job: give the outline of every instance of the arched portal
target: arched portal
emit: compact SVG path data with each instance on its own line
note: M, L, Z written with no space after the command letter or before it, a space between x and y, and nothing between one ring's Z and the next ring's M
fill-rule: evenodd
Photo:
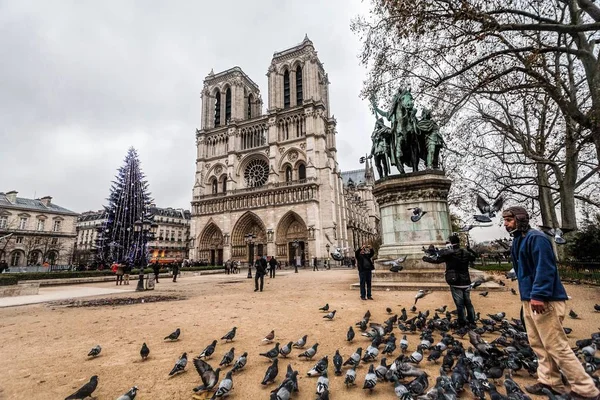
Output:
M307 252L308 246L308 231L305 221L296 213L289 210L281 219L278 224L276 234L277 257L285 258L292 266L299 261L303 266L308 256Z
M212 265L223 265L223 245L224 243L222 231L215 223L209 222L205 227L199 237L198 242L198 251L199 259Z
M261 256L266 255L266 244L267 242L265 225L257 215L250 211L245 213L239 218L234 227L231 235L232 259L246 262L253 260L255 254Z

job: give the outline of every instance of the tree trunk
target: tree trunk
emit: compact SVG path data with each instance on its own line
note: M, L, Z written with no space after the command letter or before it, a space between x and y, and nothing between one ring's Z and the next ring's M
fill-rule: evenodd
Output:
M542 220L542 225L550 227L554 227L558 226L558 222L555 209L549 182L548 172L545 164L539 163L536 165L537 173L540 211Z
M575 141L571 121L567 121L565 140L565 164L564 173L562 179L562 183L559 187L561 214L561 223L562 227L572 231L577 229L576 207L574 194L577 179L578 163L578 157L577 144Z

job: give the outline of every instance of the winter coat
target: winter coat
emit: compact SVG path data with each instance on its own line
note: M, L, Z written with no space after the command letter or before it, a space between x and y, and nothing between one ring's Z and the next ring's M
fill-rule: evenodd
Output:
M427 262L436 264L445 263L446 265L445 278L447 283L452 286L467 286L471 284L469 272L469 264L476 259L474 252L470 250L457 248L459 249L443 249L438 252L439 257L435 258L427 257L423 257L423 260Z

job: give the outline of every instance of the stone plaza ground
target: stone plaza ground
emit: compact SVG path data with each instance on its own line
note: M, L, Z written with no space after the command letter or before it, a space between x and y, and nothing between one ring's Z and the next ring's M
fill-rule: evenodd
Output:
M247 279L245 271L237 275L183 276L176 283L163 279L155 291L140 294L129 291L123 293L81 298L77 301L138 296L178 296L182 300L117 306L76 307L47 303L0 308L0 360L4 361L0 380L0 399L63 399L85 383L93 375L99 375L99 386L94 394L97 399L115 399L135 384L140 388L137 399L170 400L193 398L192 388L202 383L191 362L213 339L218 339L236 325L238 332L233 344L219 340L214 356L208 361L215 369L226 351L235 346L236 358L244 352L249 354L247 368L233 377L232 399L267 399L275 384L264 387L260 383L270 362L259 354L272 348L273 344L264 344L261 340L272 328L281 345L308 335L307 347L318 341L318 353L311 362L298 359L299 350L294 350L287 359L280 358L277 384L283 379L288 362L298 371L300 391L293 399L314 399L317 379L306 377L306 373L323 355L329 355L330 389L332 399L395 398L391 383L379 382L372 395L361 389L368 366L361 364L357 370L357 387L346 389L343 376L334 376L331 359L337 348L345 359L359 346L367 348L369 339L357 335L353 343L346 342L346 331L370 309L374 323L388 319L387 306L396 313L413 305L415 292L377 291L373 293L374 301L360 301L358 290L349 289L357 280L357 270L336 269L316 272L306 269L294 275L293 270L278 271L276 279L265 278L265 291L254 293L254 280ZM600 298L599 287L566 285L572 299L567 306L579 314L580 319L567 319L564 324L572 329L571 343L600 329L600 314L594 312L593 304ZM475 308L483 314L505 311L508 317L519 317L519 297L504 291L491 293L485 298L473 293ZM445 304L454 309L449 291L429 294L417 304L419 310L434 309ZM182 352L187 352L190 361L184 374L168 379L168 373ZM430 387L434 384L440 366L423 360L420 365L431 374ZM333 321L324 320L319 308L326 303L338 311ZM162 339L178 327L182 332L179 342L167 343ZM101 356L88 360L87 352L98 343L102 346ZM514 377L520 385L535 382L521 370ZM139 353L143 341L150 347L150 357L142 363ZM419 335L408 335L410 353L417 347ZM114 289L114 283L100 283L84 287ZM400 353L397 349L388 360L388 364ZM491 341L497 335L487 334L483 337ZM516 288L516 281L506 286ZM441 338L436 331L434 339ZM395 329L397 338L402 335Z

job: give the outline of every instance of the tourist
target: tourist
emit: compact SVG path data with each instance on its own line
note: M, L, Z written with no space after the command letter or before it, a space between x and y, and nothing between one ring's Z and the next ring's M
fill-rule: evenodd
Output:
M159 283L159 279L158 281L160 269L160 264L156 260L152 265L152 269L154 274L155 282L155 283Z
M124 272L124 283L125 285L129 285L129 280L132 269L131 263L129 262L127 262L124 266L123 268Z
M269 274L270 278L275 278L275 271L277 267L278 262L277 261L275 258L275 256L271 256L270 260L269 261Z
M123 283L124 267L122 263L116 263L116 279L117 277L116 285L120 285Z
M465 249L460 249L460 239L458 235L451 235L446 249L438 250L438 257L426 256L423 257L423 261L430 263L439 264L446 263L445 279L450 288L452 297L457 309L459 326L475 325L475 311L470 296L470 288L471 282L469 272L469 264L476 259L476 253L469 248Z
M562 322L566 314L566 302L568 296L559 276L554 250L549 238L543 233L530 227L528 212L522 207L517 206L504 209L503 216L505 228L513 238L511 257L517 278L529 343L538 358L538 383L524 387L530 394L543 395L542 389L547 389L556 394L567 392L560 373L565 377L570 386L570 398L577 400L584 399L595 400L600 399L600 391L596 388L592 379L586 372L570 346L569 341L563 329Z
M229 258L224 264L225 273L228 275L231 273L231 261Z
M256 270L255 277L255 292L259 290L259 279L260 281L260 290L262 293L264 284L264 277L266 274L267 264L265 259L257 255L254 264Z
M177 282L177 276L179 273L180 265L176 262L172 264L173 282Z
M374 255L374 251L370 245L364 245L355 251L355 256L358 267L360 290L360 296L362 300L367 300L365 299L373 300L371 292L372 271L374 267L371 259Z
M313 260L313 271L319 271L318 266L318 262L317 257L314 257Z

